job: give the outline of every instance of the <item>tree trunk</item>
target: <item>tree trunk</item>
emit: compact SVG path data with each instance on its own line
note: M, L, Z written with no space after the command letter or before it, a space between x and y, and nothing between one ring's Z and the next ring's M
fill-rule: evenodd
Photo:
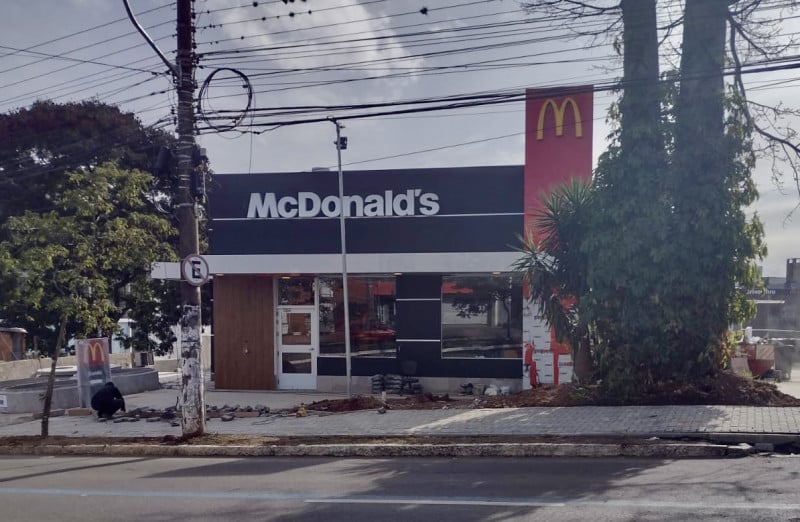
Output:
M675 148L672 180L675 197L675 266L681 270L682 277L673 288L679 294L683 294L685 314L681 319L681 333L676 342L686 347L683 357L688 361L697 360L699 350L705 350L724 334L727 328L727 289L733 277L731 265L736 254L730 250L737 226L729 220L730 199L728 177L731 164L726 144L724 120L724 84L723 73L725 60L726 24L729 0L686 0L680 87L675 108ZM711 369L694 365L701 374ZM697 282L702 282L704 288L698 291Z
M645 332L656 329L655 325L662 324L660 306L650 297L657 294L663 284L661 273L671 260L661 252L665 249L671 207L669 198L664 189L664 173L668 164L662 118L662 89L660 85L656 0L620 0L623 23L623 93L619 103L620 119L619 148L608 164L601 167L596 178L595 204L598 208L597 217L592 219L591 248L588 286L603 298L589 304L589 319L599 327L598 334L605 342L598 345L598 350L608 350L630 355L628 364L619 364L620 357L599 357L599 373L607 377L612 373L625 373L623 366L632 366L638 358L655 360L644 353L659 347L641 342ZM634 387L639 383L625 374L623 378L604 378L604 382L617 383L622 387ZM582 346L578 353L587 365L591 360L588 346L581 339ZM621 322L626 323L620 328L610 327Z
M588 335L584 335L578 342L573 355L575 378L579 384L589 384L594 376L594 364Z
M622 0L620 4L623 16L623 44L624 48L623 65L624 69L623 84L624 93L620 102L621 122L621 134L620 139L624 156L635 156L638 161L632 162L644 169L649 165L660 163L664 155L663 142L660 123L661 117L660 102L658 40L656 10L656 0ZM642 171L638 170L633 175L641 175Z
M709 139L719 139L723 131L723 96L724 92L723 71L725 59L725 45L726 23L729 0L686 0L685 16L681 63L681 73L680 90L676 107L676 121L679 130L676 136L676 154L681 155L688 155L700 158L704 157L705 148L697 146Z
M41 425L41 436L46 438L49 434L49 420L52 402L57 363L60 349L64 341L66 330L66 317L61 316L61 323L54 352L52 356L51 370L48 378L47 385L43 400L43 405Z

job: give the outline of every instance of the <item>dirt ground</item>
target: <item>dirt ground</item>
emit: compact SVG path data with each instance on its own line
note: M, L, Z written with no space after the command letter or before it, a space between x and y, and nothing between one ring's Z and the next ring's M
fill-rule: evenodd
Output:
M435 395L430 394L388 399L385 405L378 398L371 396L359 396L346 399L320 401L305 406L309 412L341 412L380 408L384 406L388 409L402 410L417 409L444 409L532 407L543 406L551 407L637 405L738 405L761 406L800 406L800 399L780 392L772 382L747 379L727 372L691 385L678 385L671 383L659 385L637 396L622 398L605 394L599 386L581 386L574 384L566 384L554 387L541 387L505 396Z

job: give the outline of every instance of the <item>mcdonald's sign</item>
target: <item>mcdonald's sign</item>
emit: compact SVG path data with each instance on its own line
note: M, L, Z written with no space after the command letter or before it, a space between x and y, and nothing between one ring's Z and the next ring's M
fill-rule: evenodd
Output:
M101 341L96 339L91 339L88 344L87 350L85 350L85 360L87 365L91 367L105 364L107 356L106 355L107 349Z
M581 112L577 103L573 97L569 96L562 99L560 105L552 98L547 98L539 110L536 137L537 140L544 140L546 116L551 108L554 115L554 120L555 136L559 137L563 135L564 131L564 122L566 109L570 107L573 118L574 136L580 139L583 135L583 125Z
M580 86L557 90L527 90L526 95L526 129L524 183L524 203L525 209L524 228L525 234L541 240L542 234L538 227L537 217L543 206L542 197L572 179L591 179L592 167L592 144L593 90L591 86ZM570 350L557 342L557 338L543 319L533 314L523 314L523 346L528 343L536 348L539 360L543 363L537 373L538 383L557 384L572 373L564 361ZM530 294L527 288L522 293L532 310L537 306L529 302ZM523 379L523 389L530 387L530 379Z
M575 178L590 179L592 170L592 136L593 90L591 86L580 86L557 90L526 90L526 127L524 188L525 222L525 233L537 234L534 215L542 208L542 196L561 184Z
M80 401L82 406L88 407L93 394L107 382L111 379L110 369L109 346L108 338L95 338L93 339L80 339L76 341L76 351L78 371L77 376Z

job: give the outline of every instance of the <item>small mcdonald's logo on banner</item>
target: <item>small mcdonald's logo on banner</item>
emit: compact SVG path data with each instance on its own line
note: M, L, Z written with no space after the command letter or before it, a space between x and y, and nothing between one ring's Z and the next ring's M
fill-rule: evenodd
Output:
M95 338L93 339L79 339L76 343L76 353L79 364L89 368L95 368L108 366L109 362L108 338Z
M106 348L101 340L90 340L86 351L85 352L86 364L89 366L95 366L104 364L106 359Z
M91 339L76 339L77 375L80 404L84 407L88 407L93 395L111 379L109 349L109 340L105 338L95 338Z

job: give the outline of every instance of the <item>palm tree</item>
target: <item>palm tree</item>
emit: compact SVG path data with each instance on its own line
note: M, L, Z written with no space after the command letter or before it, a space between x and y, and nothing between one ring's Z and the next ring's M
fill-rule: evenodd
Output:
M576 377L579 382L588 382L593 376L593 364L589 338L589 327L579 314L579 299L588 293L587 275L588 259L581 246L586 236L591 212L592 188L586 180L572 180L542 198L543 208L535 213L536 227L523 238L522 256L514 265L514 270L522 273L525 284L529 286L531 298L538 302L540 315L553 330L558 341L568 343L572 352Z

